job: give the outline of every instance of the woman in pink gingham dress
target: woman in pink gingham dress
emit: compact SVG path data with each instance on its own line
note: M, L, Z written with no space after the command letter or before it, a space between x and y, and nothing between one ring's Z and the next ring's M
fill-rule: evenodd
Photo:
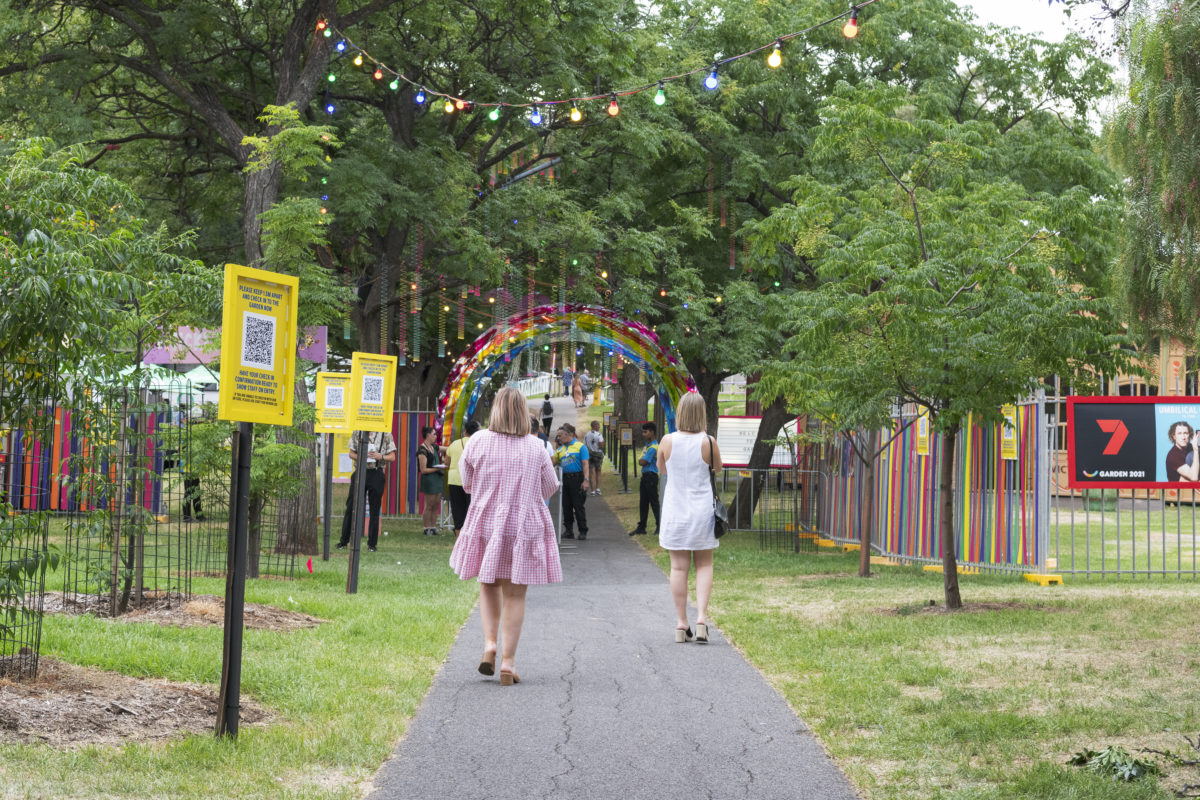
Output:
M462 579L479 579L481 618L485 642L479 670L484 675L494 674L498 640L502 644L500 676L501 686L521 682L513 666L524 615L527 585L561 582L562 573L555 533L546 502L558 488L558 478L542 442L530 433L530 419L523 394L509 386L497 393L488 428L470 437L459 464L465 491L471 495L471 506L450 558L450 566Z

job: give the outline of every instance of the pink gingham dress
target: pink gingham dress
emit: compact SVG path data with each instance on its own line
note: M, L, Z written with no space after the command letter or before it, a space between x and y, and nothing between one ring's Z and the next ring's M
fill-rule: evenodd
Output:
M450 566L461 579L478 578L479 582L492 583L499 579L508 579L517 584L544 584L562 581L561 566L553 524L545 501L559 488L554 468L541 440L534 436L501 434L483 430L469 438L460 462L464 490L471 495L471 502L465 522L450 557Z

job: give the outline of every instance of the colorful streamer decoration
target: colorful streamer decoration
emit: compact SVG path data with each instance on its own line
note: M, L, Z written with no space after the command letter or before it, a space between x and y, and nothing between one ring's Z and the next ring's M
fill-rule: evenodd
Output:
M659 337L644 325L624 319L610 309L567 303L561 311L556 305L542 305L497 323L475 340L454 363L438 403L438 418L444 441L450 441L457 436L473 413L483 390L484 378L528 348L546 343L555 344L578 340L593 342L632 363L655 384L668 430L675 430L675 406L684 393L695 390L695 383L675 353L659 341Z

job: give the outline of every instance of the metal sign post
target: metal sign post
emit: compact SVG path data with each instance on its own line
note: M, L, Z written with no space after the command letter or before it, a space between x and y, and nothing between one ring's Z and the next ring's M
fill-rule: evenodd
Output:
M334 456L334 438L332 433L327 433L325 441L325 457L323 467L324 502L323 521L323 560L328 561L330 556L331 515L332 503L332 464Z
M253 432L253 422L240 422L232 440L231 507L228 542L226 599L224 612L224 629L223 658L216 734L236 738L238 732L245 587L248 558L248 513Z
M357 460L353 479L354 503L352 521L349 564L346 590L348 594L357 594L361 543L363 534L366 505L366 470L367 453L363 449L365 445L369 450L369 433L364 437L365 432L360 431L353 435L358 437Z
M225 268L222 319L222 340L218 419L239 422L231 440L232 464L223 653L216 732L220 736L238 736L245 586L248 562L248 515L254 422L284 426L292 425L298 302L298 278L228 263Z

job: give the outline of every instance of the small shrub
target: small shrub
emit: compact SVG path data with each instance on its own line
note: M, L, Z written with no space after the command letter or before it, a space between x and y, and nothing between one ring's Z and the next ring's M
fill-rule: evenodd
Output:
M1136 758L1123 748L1112 746L1099 751L1085 749L1076 753L1067 763L1124 782L1129 782L1147 776L1159 774L1159 768L1155 762Z

